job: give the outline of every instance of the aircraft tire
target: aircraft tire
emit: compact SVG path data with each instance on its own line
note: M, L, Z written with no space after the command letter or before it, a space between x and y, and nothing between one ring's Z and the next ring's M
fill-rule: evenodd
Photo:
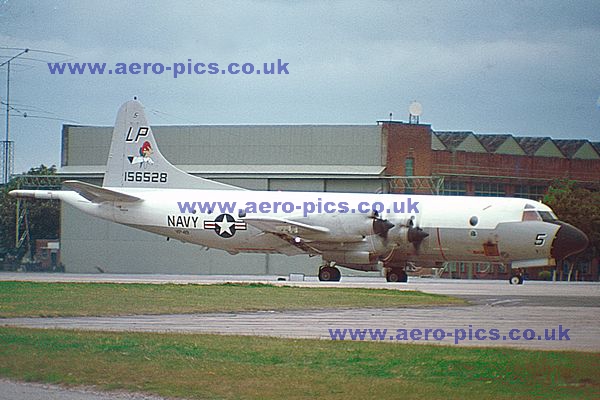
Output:
M386 280L389 282L393 282L394 283L398 282L402 283L406 283L408 279L406 272L402 269L398 269L394 268L389 270L386 276Z
M518 285L523 283L523 277L518 275L514 275L509 278L509 283L512 284Z
M320 281L339 281L341 278L341 273L338 268L328 266L320 268L318 275Z
M332 268L335 272L334 278L333 281L340 281L341 279L341 272L338 268L332 267Z

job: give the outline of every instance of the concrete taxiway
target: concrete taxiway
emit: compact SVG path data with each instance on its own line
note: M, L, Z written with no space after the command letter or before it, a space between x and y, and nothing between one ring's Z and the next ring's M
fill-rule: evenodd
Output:
M121 391L100 391L92 387L64 387L57 385L28 382L17 382L4 379L0 379L0 400L168 400L165 398L151 395Z
M504 281L472 281L411 278L407 284L390 284L382 278L346 277L339 283L322 283L313 278L298 282L280 281L274 276L220 276L216 277L169 275L112 275L32 274L0 273L0 280L20 280L54 282L142 282L151 283L206 284L222 282L259 282L300 286L325 286L381 288L399 290L418 290L429 293L445 294L467 299L472 305L456 307L398 308L389 309L365 308L335 310L329 309L315 310L196 314L188 315L149 315L105 317L43 318L13 318L1 320L0 324L26 327L121 331L141 331L234 334L297 338L314 338L331 340L330 330L357 329L387 330L381 341L397 343L430 343L467 346L502 346L532 349L557 350L600 351L600 283L527 282L523 285L510 285ZM498 340L492 340L491 329L498 329ZM424 340L425 329L429 329L428 340ZM554 340L545 340L551 337L554 329ZM457 335L465 337L458 340ZM351 340L347 333L346 340Z

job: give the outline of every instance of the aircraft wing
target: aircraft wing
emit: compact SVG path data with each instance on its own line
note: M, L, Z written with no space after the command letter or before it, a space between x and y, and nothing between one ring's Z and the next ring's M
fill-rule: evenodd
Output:
M280 247L278 251L283 254L290 255L294 255L306 253L309 254L320 254L319 250L309 244L312 241L321 239L329 234L330 229L320 226L311 225L282 218L262 217L247 217L243 220L248 224L260 230L265 234L271 234L288 243L289 246Z
M100 187L79 181L74 180L71 180L63 182L64 186L68 187L86 199L94 203L101 203L106 201L127 202L134 202L141 201L141 198L122 193L112 190Z
M298 247L307 243L338 243L342 242L346 243L361 242L365 239L360 233L348 233L340 235L334 228L318 225L314 225L283 218L265 217L244 217L244 221L266 233L270 233L284 239L295 246Z
M318 236L322 236L329 233L330 229L324 227L306 224L282 218L260 217L245 217L243 221L265 232L271 233L279 235L283 234L287 236L305 238L309 239Z

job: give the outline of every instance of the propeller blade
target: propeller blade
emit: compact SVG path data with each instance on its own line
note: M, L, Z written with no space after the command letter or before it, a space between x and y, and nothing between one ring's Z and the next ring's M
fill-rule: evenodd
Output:
M414 248L417 255L419 254L420 248L422 241L428 237L429 233L425 232L421 227L421 222L423 211L423 207L421 206L419 212L412 220L413 223L411 227L409 227L408 234L408 241L412 243Z
M414 243L418 243L420 242L429 236L429 233L428 233L424 231L419 227L411 227L409 228L408 229L408 233L407 238L409 242Z
M387 236L388 231L394 227L395 225L387 220L379 219L374 219L373 224L373 232L378 235L384 238L388 237Z

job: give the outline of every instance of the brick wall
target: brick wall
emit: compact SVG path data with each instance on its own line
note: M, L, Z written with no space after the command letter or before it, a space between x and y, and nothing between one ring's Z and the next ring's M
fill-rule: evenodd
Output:
M386 145L386 174L392 176L396 175L401 176L406 175L405 166L405 162L408 157L414 158L414 176L430 176L432 171L431 167L433 151L431 149L431 129L430 125L413 124L408 124L400 122L382 122L382 130Z
M393 121L382 122L382 129L386 166L386 175L391 176L406 176L405 162L408 157L414 158L414 176L445 175L520 178L530 178L548 181L558 178L568 178L583 182L600 183L600 160L590 160L513 155L486 153L475 153L460 151L455 152L436 150L431 150L431 126L422 124L411 124Z
M481 153L438 151L432 151L432 174L473 175L515 178L531 178L543 180L552 180L558 178L567 178L585 182L600 182L600 160L588 160L527 156Z

